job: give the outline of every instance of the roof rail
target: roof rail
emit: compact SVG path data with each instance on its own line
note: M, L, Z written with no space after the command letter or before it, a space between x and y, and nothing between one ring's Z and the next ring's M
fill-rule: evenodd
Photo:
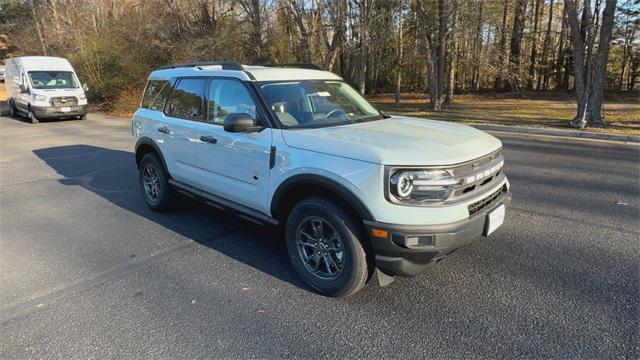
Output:
M314 64L308 63L300 63L278 64L271 64L257 63L251 64L255 66L276 67L298 68L316 70L324 70L318 66Z
M206 62L197 62L178 64L174 64L161 67L161 70L167 69L186 68L195 67L210 66L221 65L223 70L233 70L242 71L244 70L241 64L237 62L229 61L210 61Z

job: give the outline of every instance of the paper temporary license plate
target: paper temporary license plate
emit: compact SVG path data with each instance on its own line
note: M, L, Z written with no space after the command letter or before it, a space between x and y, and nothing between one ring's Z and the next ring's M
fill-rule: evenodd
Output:
M71 108L69 107L61 107L60 110L62 112L70 112L71 110Z
M505 208L504 204L502 204L496 208L489 213L488 212L486 223L484 236L488 236L503 224L505 215Z

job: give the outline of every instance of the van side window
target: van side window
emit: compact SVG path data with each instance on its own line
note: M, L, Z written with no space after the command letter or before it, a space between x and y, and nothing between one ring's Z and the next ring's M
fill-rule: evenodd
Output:
M144 93L141 107L153 110L158 110L162 111L167 99L171 93L171 83L167 80L150 80L148 83Z
M207 123L223 124L226 116L232 113L244 113L249 114L252 118L256 119L256 106L246 87L239 81L223 79L212 79L210 86L207 104L208 108L208 116Z
M184 78L179 80L179 83L176 85L168 107L166 111L167 115L190 120L203 120L203 108L205 87L207 80L199 78Z

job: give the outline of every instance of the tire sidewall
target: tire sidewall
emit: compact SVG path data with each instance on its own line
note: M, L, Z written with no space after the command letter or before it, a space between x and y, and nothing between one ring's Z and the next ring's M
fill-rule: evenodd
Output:
M363 246L357 236L357 231L350 222L348 214L340 208L322 198L312 198L300 202L291 212L286 224L285 234L288 254L293 267L306 283L323 294L338 297L350 295L359 289L363 284L361 271L362 261L366 272L366 258ZM301 221L310 216L320 217L332 225L340 236L345 250L344 267L341 274L335 279L327 280L316 277L308 271L298 251L296 236L296 230Z
M165 210L168 207L170 198L170 191L167 176L163 166L158 158L153 154L146 154L141 159L139 167L139 182L143 197L146 203L152 210L159 211ZM160 198L155 202L149 199L144 188L144 183L143 176L145 167L149 165L154 167L160 179Z

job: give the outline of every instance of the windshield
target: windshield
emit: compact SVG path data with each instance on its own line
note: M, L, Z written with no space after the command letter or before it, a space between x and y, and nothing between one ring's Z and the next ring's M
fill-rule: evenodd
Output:
M37 89L57 89L78 88L78 85L75 79L73 72L65 71L32 71L28 73L34 88Z
M344 82L325 80L305 80L301 81L273 82L262 83L260 87L268 106L274 111L282 125L287 128L304 128L332 126L382 119L382 115L357 92Z

